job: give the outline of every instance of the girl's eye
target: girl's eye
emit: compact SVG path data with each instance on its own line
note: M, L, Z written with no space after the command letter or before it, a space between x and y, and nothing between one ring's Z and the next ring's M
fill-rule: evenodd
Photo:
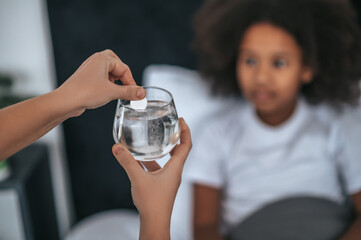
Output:
M257 63L256 59L252 58L246 58L244 62L246 63L244 64L251 66L255 66Z
M275 60L273 64L275 66L273 67L280 68L284 68L287 64L287 62L283 59L279 59Z

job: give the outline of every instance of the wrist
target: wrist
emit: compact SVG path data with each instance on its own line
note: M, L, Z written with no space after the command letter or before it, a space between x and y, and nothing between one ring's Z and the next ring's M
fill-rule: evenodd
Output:
M163 215L155 213L156 214L151 215L143 216L145 215L140 215L140 234L139 239L142 240L169 240L170 238L170 219L171 217L167 215Z
M66 117L67 119L73 117L80 116L85 110L84 106L79 105L79 101L76 98L76 94L74 93L69 92L66 88L64 88L61 86L53 91L52 94L56 95L54 96L60 99L59 100L59 101L63 107L63 113Z

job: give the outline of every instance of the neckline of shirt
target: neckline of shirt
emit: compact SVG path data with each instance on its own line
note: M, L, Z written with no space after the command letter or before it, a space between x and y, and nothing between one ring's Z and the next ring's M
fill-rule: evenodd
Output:
M298 130L309 116L309 110L304 100L301 97L297 102L296 108L290 117L283 123L277 126L271 126L264 123L258 116L255 111L254 107L249 104L246 109L245 116L246 120L245 133L245 137L249 138L249 142L254 142L255 141L261 145L266 144L266 145L288 141L294 137Z

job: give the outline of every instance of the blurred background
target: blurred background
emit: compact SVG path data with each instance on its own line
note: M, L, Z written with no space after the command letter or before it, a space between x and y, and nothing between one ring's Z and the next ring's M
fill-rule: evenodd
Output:
M95 52L111 48L130 68L137 83L141 84L143 71L149 64L168 64L197 69L197 59L190 46L192 36L191 25L192 17L203 1L199 0L156 0L152 1L142 0L127 1L123 0L81 0L77 1L63 0L0 0L0 74L11 78L13 85L9 94L22 97L39 95L48 92L62 84L78 67L88 57ZM50 181L53 196L56 228L55 233L61 239L77 223L92 214L111 209L131 209L135 211L131 198L129 181L125 173L110 152L113 144L112 127L116 102L114 101L96 110L87 111L82 116L68 120L61 126L53 130L38 142L46 145L50 168ZM34 220L31 227L27 222L34 218L22 214L23 208L32 207L26 201L21 199L24 194L17 187L13 193L10 185L5 183L16 180L12 176L0 183L0 239L51 239L47 236L35 237L38 231L29 229L47 226L38 226ZM43 189L34 189L40 199L47 194ZM352 0L352 4L360 11L361 1ZM20 158L26 158L30 155L24 154ZM45 209L36 209L33 213Z

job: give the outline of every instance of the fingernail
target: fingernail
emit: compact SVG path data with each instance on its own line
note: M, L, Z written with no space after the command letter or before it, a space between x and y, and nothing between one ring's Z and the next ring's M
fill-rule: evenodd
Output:
M140 88L141 89L138 89L137 93L137 97L140 98L142 98L144 95L144 89Z
M117 155L124 149L121 147L122 146L117 145L114 150L114 154Z

